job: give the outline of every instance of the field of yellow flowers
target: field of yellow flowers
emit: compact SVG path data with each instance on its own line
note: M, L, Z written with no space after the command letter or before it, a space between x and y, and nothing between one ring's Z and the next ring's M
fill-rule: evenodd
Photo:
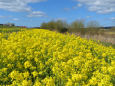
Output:
M98 43L91 40L82 39L82 38L67 34L66 35L46 30L39 29L31 29L33 30L28 30L10 33L7 38L4 38L4 33L0 33L0 85L3 86L115 86L115 50L111 47L106 47L101 44Z

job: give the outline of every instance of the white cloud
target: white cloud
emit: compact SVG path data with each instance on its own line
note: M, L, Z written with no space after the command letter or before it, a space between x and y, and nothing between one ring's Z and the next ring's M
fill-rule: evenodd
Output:
M64 8L64 11L70 11L72 9L70 8Z
M45 1L47 0L0 0L0 9L8 10L9 11L19 12L22 11L20 12L25 11L31 11L32 8L29 6L28 5L29 3L33 3Z
M83 4L85 4L88 8L89 11L94 11L98 13L108 13L115 12L115 0L75 0L78 1Z
M31 17L47 17L47 16L44 12L38 11L34 11L32 12L28 15L26 16Z
M91 18L93 16L86 16L86 18Z
M82 5L83 4L79 3L71 8L76 9L82 7Z
M71 8L64 8L65 11L69 11L75 9L77 9L83 6L81 5L83 4L79 3L78 4L74 6Z
M113 22L115 22L115 17L111 17L110 20Z
M5 16L0 15L0 18L5 18Z
M16 18L11 19L14 21L18 21L20 19Z
M78 6L76 7L82 7L82 4L80 3L76 5Z
M8 18L12 16L6 16L0 15L0 18Z
M64 21L68 20L65 18L57 18L53 19L56 21L60 20Z
M115 17L110 18L113 20L115 20Z

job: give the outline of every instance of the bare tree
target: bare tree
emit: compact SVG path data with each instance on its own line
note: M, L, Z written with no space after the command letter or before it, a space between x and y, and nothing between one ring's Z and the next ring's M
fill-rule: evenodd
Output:
M87 24L87 28L96 28L100 27L100 25L98 21L89 21Z

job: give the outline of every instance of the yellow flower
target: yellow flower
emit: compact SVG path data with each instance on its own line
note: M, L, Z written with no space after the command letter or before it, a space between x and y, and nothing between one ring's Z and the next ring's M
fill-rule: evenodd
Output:
M55 83L53 78L51 77L47 78L46 77L43 81L43 84L44 82L46 86L55 86Z
M23 86L32 86L32 84L31 80L23 80L22 85Z
M4 68L0 70L3 72L7 72L8 68Z
M14 30L13 31L19 30L19 32L7 33L0 33L0 83L4 86L4 85L9 86L61 86L97 86L95 85L102 86L113 86L114 84L113 80L115 75L115 49L111 47L107 47L92 40L87 40L77 36L68 34L61 34L59 33L41 29L23 29L11 28L7 29L5 28L1 30L8 31Z
M30 68L32 66L30 62L28 61L27 60L24 64L25 69L26 68Z
M24 78L28 78L29 76L29 72L24 72L26 73L23 73Z
M36 80L33 86L42 86L42 84L38 81L40 80Z
M68 83L67 81L66 86L72 86L73 83L71 79L68 79Z
M34 77L35 77L39 74L37 73L39 72L36 71L32 72L33 76Z
M22 80L23 80L23 78L22 73L18 73L20 72L13 70L15 71L12 71L9 75L12 79L12 80L16 79L17 81Z
M105 57L106 57L106 53L103 53L102 56Z
M80 74L73 74L72 77L72 81L74 81L78 82L82 80L83 76Z

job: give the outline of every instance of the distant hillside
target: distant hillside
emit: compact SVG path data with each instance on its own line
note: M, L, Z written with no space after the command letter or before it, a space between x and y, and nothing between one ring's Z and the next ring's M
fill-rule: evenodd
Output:
M115 28L115 26L109 26L107 27L102 27L100 28L107 29Z

